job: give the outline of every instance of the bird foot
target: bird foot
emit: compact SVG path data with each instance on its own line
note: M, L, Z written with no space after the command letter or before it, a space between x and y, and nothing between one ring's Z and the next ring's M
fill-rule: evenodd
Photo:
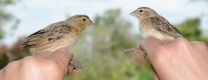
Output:
M124 51L125 54L128 54L132 56L136 61L140 62L144 60L146 56L145 51L144 52L142 48L141 50L140 46L139 48L131 48Z
M70 61L69 64L67 72L68 74L72 74L74 70L83 69L87 68L88 66L77 60L74 59Z
M68 65L74 68L72 69L83 69L87 67L86 65L85 65L81 62L74 59L70 62L70 65Z

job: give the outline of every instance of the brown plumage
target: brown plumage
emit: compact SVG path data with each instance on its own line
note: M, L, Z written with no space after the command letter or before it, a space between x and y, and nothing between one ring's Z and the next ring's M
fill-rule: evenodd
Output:
M182 37L181 33L172 25L164 18L161 16L156 12L152 9L147 7L141 7L131 13L131 15L135 16L139 21L140 22L140 26L139 29L141 34L143 38L150 36L156 37L157 38L161 40L165 40L174 39L181 37Z
M82 31L88 26L92 25L92 21L90 20L88 16L84 15L75 15L63 21L57 22L50 25L45 28L38 31L27 37L25 42L22 45L23 48L28 49L29 49L30 52L34 54L35 53L39 53L49 51L49 52L54 51L61 48L65 48L70 46L74 43L81 32Z
M140 23L139 26L139 31L143 38L145 38L151 36L159 39L163 41L166 40L173 40L178 38L183 37L179 31L164 18L157 13L157 12L150 8L146 7L141 7L131 13L131 15L136 17ZM138 53L139 53L140 56L137 56L138 59L136 60L140 62L143 61L145 55L146 55L144 51L143 51L141 47L137 48L134 48L128 49L124 52L134 55Z

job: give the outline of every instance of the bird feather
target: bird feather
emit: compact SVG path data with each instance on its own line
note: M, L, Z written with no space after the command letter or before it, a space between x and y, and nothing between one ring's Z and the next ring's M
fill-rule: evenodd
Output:
M153 28L154 28L159 31L170 36L173 36L175 38L182 37L181 33L172 25L164 18L161 16L157 17L152 17L150 18Z
M36 32L31 35L27 38L26 37L26 42L24 42L22 46L24 47L22 48L29 48L34 46L38 46L45 45L49 43L51 43L57 40L58 39L64 38L67 33L68 35L71 31L71 29L70 25L66 24L63 22L59 22L52 24L43 29Z

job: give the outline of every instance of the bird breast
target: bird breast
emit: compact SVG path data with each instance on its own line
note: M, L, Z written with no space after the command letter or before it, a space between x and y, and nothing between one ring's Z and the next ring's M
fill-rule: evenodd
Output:
M165 40L171 40L175 38L173 37L172 37L164 33L162 33L162 32L155 29L154 26L152 26L151 22L148 20L144 21L140 21L139 31L143 38L149 37L150 36L158 38L156 39Z

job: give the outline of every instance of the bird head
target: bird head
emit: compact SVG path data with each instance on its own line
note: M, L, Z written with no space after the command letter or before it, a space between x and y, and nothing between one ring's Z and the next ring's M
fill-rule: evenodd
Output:
M148 7L141 7L136 10L130 13L130 15L137 17L139 20L145 19L151 17L158 16L157 12L156 12L152 9Z
M75 28L79 30L80 31L84 30L85 28L92 25L93 23L87 15L75 15L65 20L65 22L71 25Z

